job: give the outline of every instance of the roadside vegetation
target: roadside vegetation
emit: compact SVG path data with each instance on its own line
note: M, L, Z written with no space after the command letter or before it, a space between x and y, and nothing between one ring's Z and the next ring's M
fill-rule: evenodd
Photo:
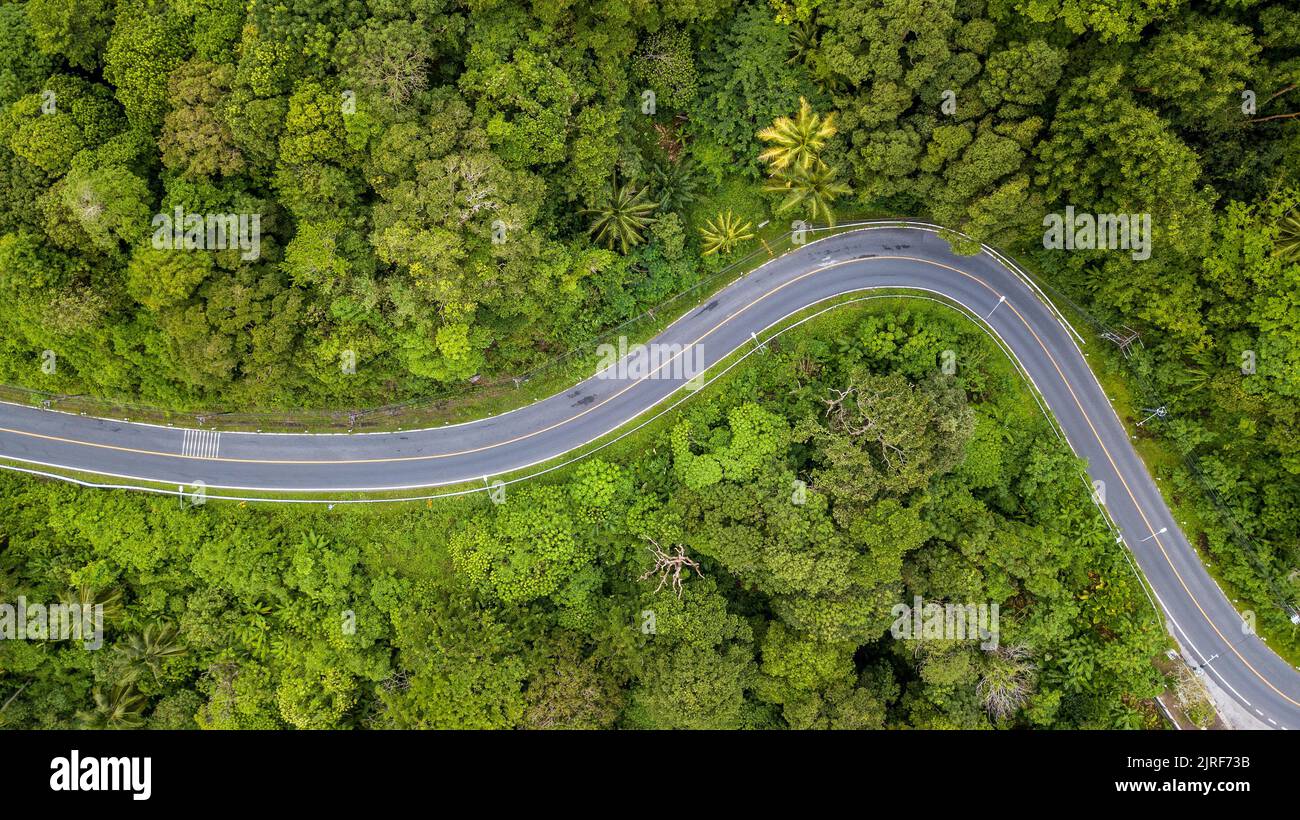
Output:
M6 725L193 727L654 727L658 728L1099 727L1159 725L1149 702L1164 686L1152 659L1167 645L1158 617L1091 501L1080 469L1001 350L985 334L947 309L921 300L887 299L835 309L783 335L659 423L595 457L509 490L499 506L483 495L421 506L310 508L214 503L182 510L175 499L88 490L0 475L2 596L37 601L76 597L105 603L105 649L91 653L69 642L0 641L0 692L22 689L0 714ZM996 648L979 639L925 640L893 636L896 603L924 602L998 605ZM956 367L944 374L944 351L954 351Z
M1300 181L1300 11L1265 1L708 0L531 3L367 0L0 0L0 383L176 411L301 412L339 426L349 411L484 386L481 399L429 411L443 419L502 409L567 380L563 363L520 389L510 380L560 356L584 362L596 338L760 250L798 219L827 224L855 214L924 217L1006 249L1104 325L1141 341L1091 358L1130 425L1165 407L1136 442L1217 578L1284 656L1300 658L1300 638L1289 618L1300 602ZM607 692L590 721L604 725L1132 725L1154 682L1147 660L1162 639L1139 626L1137 600L1083 522L1093 513L1049 428L1003 408L1023 405L956 319L909 304L890 319L845 310L867 329L821 321L795 345L806 358L753 361L652 439L521 492L550 524L475 500L402 511L247 510L223 505L183 513L167 500L89 493L5 475L0 592L122 596L114 633L122 652L73 654L44 644L0 645L0 719L67 725L83 710L164 724L247 725L500 725L576 721L566 704L528 701L542 691ZM998 657L962 646L941 657L911 656L881 635L884 596L916 591L1002 602L1026 637ZM1149 214L1148 252L1044 248L1045 215ZM625 629L644 603L651 544L699 562L657 642ZM863 403L902 425L916 450L902 463L859 416ZM936 337L959 345L958 375L936 379ZM365 606L365 632L350 644L325 626ZM187 226L191 217L238 227L222 248ZM793 510L771 506L797 477L817 500Z

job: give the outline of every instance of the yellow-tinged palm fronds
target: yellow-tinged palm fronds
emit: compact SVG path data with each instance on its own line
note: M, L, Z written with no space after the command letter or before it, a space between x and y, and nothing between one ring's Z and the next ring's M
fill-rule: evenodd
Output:
M703 254L729 253L741 242L754 238L751 221L743 221L729 210L727 212L707 221L705 227L700 229L704 243Z
M764 189L769 192L786 194L777 208L777 213L783 213L800 206L813 221L821 220L832 226L836 223L832 205L839 197L851 194L853 190L846 184L837 180L837 169L819 161L806 169L796 167L773 178Z
M799 112L793 117L783 116L776 119L771 126L758 132L757 138L772 145L759 154L760 160L768 163L774 173L796 168L808 171L818 160L818 155L828 142L837 132L834 113L824 115L816 114L806 99L801 97Z

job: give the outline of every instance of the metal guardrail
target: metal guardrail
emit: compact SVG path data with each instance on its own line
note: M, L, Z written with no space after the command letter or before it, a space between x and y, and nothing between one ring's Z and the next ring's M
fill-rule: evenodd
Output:
M1292 604L1278 580L1279 568L1264 560L1260 547L1243 528L1233 512L1203 474L1195 457L1196 448L1180 448L1180 461L1190 477L1214 508L1219 518L1268 588L1274 602L1296 624L1300 611ZM1072 312L1092 325L1100 336L1104 337L1115 332L1116 327L1108 324L1050 283L1041 282L1043 289L1056 301L1069 306ZM1123 359L1128 376L1138 388L1144 401L1152 405L1164 405L1160 392L1143 371L1136 365L1138 361L1126 355ZM1163 434L1181 444L1175 433L1167 431ZM1139 358L1145 354L1135 353Z
M760 260L767 261L793 248L792 232L784 232L770 242L762 242L758 246L667 299L528 370L515 374L504 374L371 408L350 407L269 411L251 411L217 408L183 411L173 411L104 396L57 393L19 386L0 385L0 400L99 417L178 424L215 429L272 430L298 433L308 430L390 429L393 422L409 419L418 422L421 415L430 415L473 396L488 399L518 390L522 385L554 376L595 357L596 346L626 336L630 338L655 328L666 318L675 318L674 311L689 309L701 295L729 284Z
M719 291L765 255L769 261L794 248L794 231L786 231L770 242L760 240L760 245L651 308L518 375L505 375L373 408L355 409L346 408L260 412L220 410L177 412L107 398L78 394L61 394L15 386L0 385L0 400L95 416L220 429L278 430L282 431L384 429L394 420L420 421L421 414L434 414L468 398L488 398L517 390L524 384L562 375L568 367L576 378L579 364L594 359L597 346L623 336L640 338L644 334L651 335L701 299L700 294ZM1280 608L1294 616L1296 612L1277 581L1277 568L1264 561L1257 546L1206 479L1190 453L1182 456L1182 462L1262 577ZM1103 336L1114 329L1059 288L1032 275L999 248L982 243L983 248L1040 294L1070 333L1079 335L1055 306L1062 303ZM920 227L965 238L961 233L920 219L884 218L846 222L835 226L809 226L809 232L828 235L867 226ZM1129 375L1147 399L1158 401L1158 390L1143 373L1128 360Z

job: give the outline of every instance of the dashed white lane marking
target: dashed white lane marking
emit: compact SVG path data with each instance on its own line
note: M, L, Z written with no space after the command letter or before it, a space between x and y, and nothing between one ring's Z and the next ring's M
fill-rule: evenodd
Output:
M210 458L215 458L219 455L220 437L220 431L196 430L188 429L184 431L182 446L182 456L188 456Z

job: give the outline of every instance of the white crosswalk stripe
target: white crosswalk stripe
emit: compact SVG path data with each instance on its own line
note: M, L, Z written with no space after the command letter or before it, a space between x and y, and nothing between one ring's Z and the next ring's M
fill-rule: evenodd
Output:
M188 429L184 431L181 455L208 458L218 458L221 434L217 431L195 430Z

